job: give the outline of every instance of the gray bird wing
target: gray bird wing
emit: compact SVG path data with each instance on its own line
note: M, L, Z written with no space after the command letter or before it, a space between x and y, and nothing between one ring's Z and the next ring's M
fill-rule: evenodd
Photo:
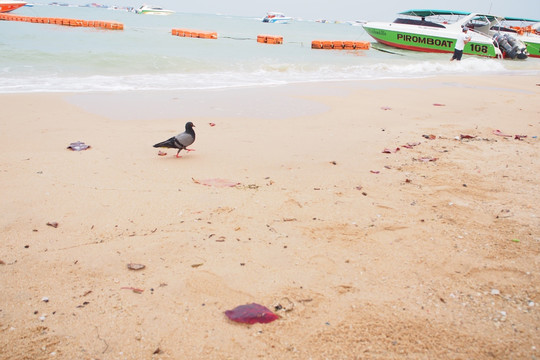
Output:
M193 136L189 134L184 132L184 133L179 134L175 137L176 141L184 147L186 147L194 143L194 138Z

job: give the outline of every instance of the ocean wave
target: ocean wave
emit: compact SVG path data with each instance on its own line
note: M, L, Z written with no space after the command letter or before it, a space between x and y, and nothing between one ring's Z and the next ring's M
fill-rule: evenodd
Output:
M325 81L368 80L376 79L428 77L444 75L518 74L527 70L510 69L501 61L486 59L469 58L460 62L434 61L373 62L359 65L325 65L278 63L272 64L261 64L256 68L249 69L244 66L236 71L189 73L160 73L76 76L57 73L45 75L38 75L33 72L29 75L11 74L9 69L4 69L0 82L0 93L43 92L84 92L107 91L208 89L277 85L293 83ZM533 68L532 73L540 74L540 70Z

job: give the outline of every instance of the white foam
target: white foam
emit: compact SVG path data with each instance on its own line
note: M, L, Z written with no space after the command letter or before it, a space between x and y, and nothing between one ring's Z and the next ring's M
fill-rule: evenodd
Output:
M43 92L74 92L162 90L208 89L231 88L250 86L262 86L320 81L365 80L396 78L410 78L446 75L518 74L525 72L540 75L540 64L521 67L510 61L469 57L459 62L451 62L445 57L438 56L436 60L420 60L409 58L358 58L355 62L348 60L334 63L309 61L281 62L241 63L235 66L229 66L225 71L215 71L215 64L207 67L203 66L196 72L192 67L186 72L164 73L148 68L146 73L110 75L68 75L59 70L52 73L43 74L43 69L25 66L24 71L17 71L10 67L0 69L3 75L0 79L0 93Z

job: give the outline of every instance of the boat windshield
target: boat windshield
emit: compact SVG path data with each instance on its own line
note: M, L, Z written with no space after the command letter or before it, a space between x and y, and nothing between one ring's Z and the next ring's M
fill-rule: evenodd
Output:
M499 19L493 16L485 15L478 15L469 20L464 26L479 32L487 33L492 26L499 25Z
M394 23L403 24L413 25L424 26L441 28L445 28L445 26L441 24L430 21L425 20L425 18L420 19L408 18L397 18L394 22Z
M469 20L466 25L467 26L470 28L476 28L490 25L492 23L484 16L478 16Z
M274 12L268 12L267 15L268 18L282 18L286 16L282 13Z
M406 12L400 13L398 18L393 23L414 25L419 26L423 26L439 28L446 28L447 25L455 23L464 18L465 14L457 13L425 13L421 12L417 13L413 11Z

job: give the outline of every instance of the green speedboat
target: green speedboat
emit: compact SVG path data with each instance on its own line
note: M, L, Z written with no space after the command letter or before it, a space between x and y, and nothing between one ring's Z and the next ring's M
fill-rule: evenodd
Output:
M363 25L366 32L378 42L393 47L415 51L441 53L453 53L456 41L464 26L470 29L469 34L471 41L464 47L464 54L496 58L524 59L528 57L527 49L524 43L512 35L498 32L492 29L505 18L492 15L455 11L441 10L411 10L400 13L398 18L393 23L369 22Z
M175 13L174 11L165 9L158 7L146 5L143 5L134 11L138 14L160 15L169 15Z

